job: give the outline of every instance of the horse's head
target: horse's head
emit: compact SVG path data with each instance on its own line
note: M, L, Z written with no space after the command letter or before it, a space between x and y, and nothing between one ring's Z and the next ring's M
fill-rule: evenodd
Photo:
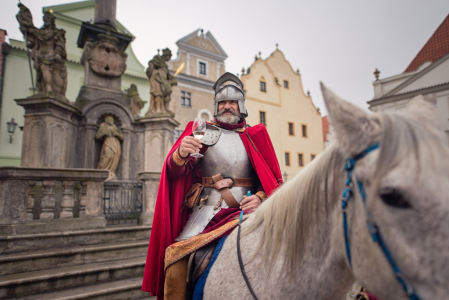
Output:
M381 146L357 162L353 174L353 182L357 176L366 191L367 208L370 212L372 221L377 225L388 250L403 275L422 299L439 299L446 298L449 292L449 148L439 124L437 112L433 106L422 99L414 99L406 110L400 113L370 114L342 99L322 85L323 96L327 106L331 124L334 128L339 149L345 157L353 157L377 142ZM358 189L355 185L353 198L349 201L347 210L349 242L352 259L352 270L357 280L382 299L408 299L398 282L384 252L379 245L373 241L367 227L368 216ZM343 237L341 247L345 248Z

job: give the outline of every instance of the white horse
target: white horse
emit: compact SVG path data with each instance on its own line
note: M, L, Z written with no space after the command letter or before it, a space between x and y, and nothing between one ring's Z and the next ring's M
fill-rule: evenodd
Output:
M407 279L421 299L447 299L449 292L449 151L446 138L439 126L435 108L424 101L414 100L405 112L393 114L370 114L339 98L322 84L322 91L338 141L327 149L294 178L285 184L260 206L242 225L241 249L246 273L258 299L297 299L330 300L341 299L356 280L382 300L409 299L397 281L390 265L378 244L373 242L367 228L367 214L358 189L354 187L354 195L348 204L347 215L349 243L352 259L352 268L346 255L342 221L341 196L345 188L346 174L345 167L346 158L354 156L374 144L379 143L380 147L357 162L353 176L353 182L357 177L363 184L366 192L367 206L403 276ZM227 238L217 259L211 269L204 288L204 299L253 299L243 278L238 261L236 248L237 230L234 230Z

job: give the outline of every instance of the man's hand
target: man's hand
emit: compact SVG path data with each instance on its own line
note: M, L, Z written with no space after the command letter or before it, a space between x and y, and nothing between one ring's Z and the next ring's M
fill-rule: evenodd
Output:
M180 148L179 149L179 153L182 157L186 157L190 154L196 152L197 147L198 148L202 148L201 140L196 138L192 136L185 136L181 142Z
M243 199L241 203L240 204L240 209L245 210L249 209L253 209L254 210L258 208L261 203L261 201L259 197L255 195L254 195L247 197L248 196L243 196Z

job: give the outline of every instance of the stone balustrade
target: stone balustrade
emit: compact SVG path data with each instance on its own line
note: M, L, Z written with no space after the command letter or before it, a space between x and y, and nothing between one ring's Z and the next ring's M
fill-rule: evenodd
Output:
M108 177L108 171L91 169L72 169L17 167L0 167L0 235L23 234L30 233L97 228L107 226L103 214L102 205L104 180Z

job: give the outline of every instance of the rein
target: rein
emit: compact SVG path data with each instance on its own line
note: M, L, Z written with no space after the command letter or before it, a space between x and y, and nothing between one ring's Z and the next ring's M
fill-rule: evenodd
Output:
M410 282L405 279L381 235L380 230L373 220L371 213L366 203L366 194L362 182L355 175L356 182L364 205L367 216L367 226L370 234L373 241L379 245L384 255L390 264L398 282L409 298L411 300L419 300L421 299L415 292ZM347 159L345 169L347 172L346 188L343 193L342 199L343 228L345 241L346 255L352 269L351 255L348 234L347 209L349 200L353 197L353 190L352 173L354 170L356 162L364 157L370 152L379 148L379 144L375 144L353 157Z
M244 212L243 209L240 214L239 222L238 224L237 243L237 250L238 260L241 272L247 286L251 294L255 300L259 300L258 299L255 293L252 288L248 278L245 272L245 271L242 259L240 247L240 240L241 224ZM250 196L252 192L248 191L248 196Z

